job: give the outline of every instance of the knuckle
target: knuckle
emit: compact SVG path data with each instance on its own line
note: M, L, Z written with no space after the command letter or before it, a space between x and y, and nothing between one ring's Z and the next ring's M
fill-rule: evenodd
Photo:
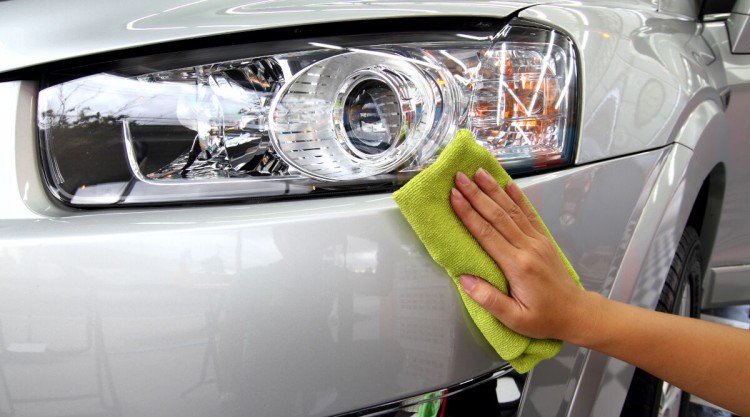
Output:
M486 309L492 311L496 310L498 303L498 297L496 293L498 291L494 288L487 286L483 286L482 290L481 290L476 302Z
M555 246L553 245L552 241L545 236L543 239L538 239L534 240L533 249L536 253L541 255L546 253L555 252L556 250Z
M508 211L508 213L511 217L515 218L519 218L524 216L524 214L518 205L514 204L513 204Z
M488 306L489 300L489 294L485 291L480 291L475 297L475 301L481 306L485 308Z
M489 223L482 221L478 226L476 230L477 232L477 236L480 240L492 237L496 232L493 226Z
M498 294L499 290L492 288L489 292L488 298L487 302L488 308L494 311L499 307L499 299Z
M491 199L496 202L502 201L504 198L508 198L504 197L503 193L500 188L494 188L490 190L486 193L491 197Z
M517 255L516 263L516 267L522 274L527 275L533 274L535 272L537 263L539 260L538 256L534 253L527 251L525 251Z
M491 213L488 217L488 219L491 223L496 224L501 224L507 221L508 219L508 214L502 210L498 209L491 211Z

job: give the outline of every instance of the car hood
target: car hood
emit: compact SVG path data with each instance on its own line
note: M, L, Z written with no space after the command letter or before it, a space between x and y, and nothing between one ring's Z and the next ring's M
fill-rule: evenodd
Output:
M462 15L504 17L520 9L541 2L536 0L496 1L413 1L259 0L239 2L234 0L131 0L124 2L77 0L39 0L31 2L16 0L0 0L0 14L4 23L0 26L0 73L64 59L170 41L265 28L289 27L315 23L397 17ZM627 3L651 4L646 0L631 0ZM548 0L543 3L570 3L556 0Z
M451 1L411 2L290 0L260 0L239 2L235 0L132 0L125 2L78 0L61 1L49 0L29 2L12 0L0 3L0 13L3 23L0 28L0 72L26 67L69 58L175 40L180 40L219 34L268 28L287 27L316 23L379 18L451 15L479 15L503 17L534 2L530 0L507 2Z

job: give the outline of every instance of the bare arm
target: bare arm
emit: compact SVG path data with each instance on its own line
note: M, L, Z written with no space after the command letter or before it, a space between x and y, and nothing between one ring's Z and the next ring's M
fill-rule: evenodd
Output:
M512 183L505 192L485 171L479 170L475 176L475 183L460 173L456 178L456 189L452 192L450 200L457 215L504 272L510 285L510 295L505 295L484 280L469 276L461 277L462 286L471 297L511 329L527 336L538 338L558 338L624 360L684 390L742 415L750 414L750 332L693 319L656 312L609 300L596 293L581 291L570 278L552 243L527 205L520 190Z

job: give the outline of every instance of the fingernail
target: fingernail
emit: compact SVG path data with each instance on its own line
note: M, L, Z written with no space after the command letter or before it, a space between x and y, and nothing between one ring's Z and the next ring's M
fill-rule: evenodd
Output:
M459 190L455 188L452 188L451 194L456 198L461 199L463 199L463 196Z
M484 169L480 167L476 172L475 175L475 177L480 178L487 178L489 177L489 173Z
M460 278L460 283L463 288L467 293L471 292L477 283L479 279L471 275L462 275Z
M460 185L468 185L470 182L469 178L462 172L460 170L456 175L456 183Z

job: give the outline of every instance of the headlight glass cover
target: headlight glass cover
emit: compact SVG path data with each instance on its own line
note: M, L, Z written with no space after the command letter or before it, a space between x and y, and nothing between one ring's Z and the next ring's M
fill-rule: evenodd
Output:
M65 203L77 206L101 206L315 195L323 193L393 190L434 161L459 128L467 128L509 171L519 173L569 164L572 155L577 93L575 51L567 37L552 29L515 21L498 31L428 34L405 37L403 42L378 42L378 35L346 41L328 38L290 42L287 50L253 54L246 58L217 60L152 71L107 71L51 86L40 91L38 121L45 178L52 193Z

